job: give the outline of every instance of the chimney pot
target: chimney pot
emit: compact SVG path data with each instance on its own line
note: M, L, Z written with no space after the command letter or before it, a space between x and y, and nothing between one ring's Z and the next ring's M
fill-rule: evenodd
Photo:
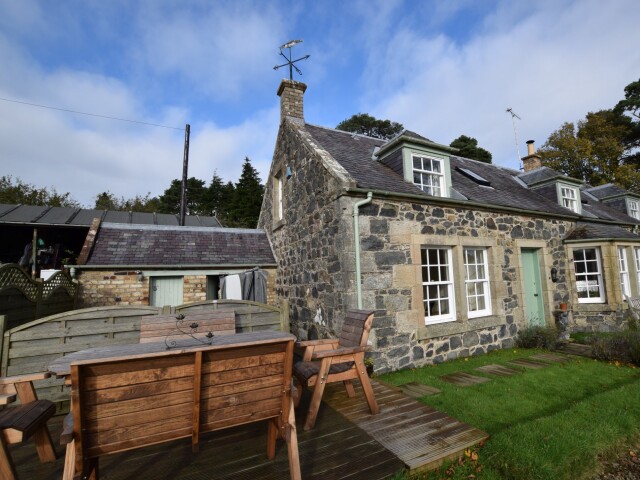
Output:
M526 142L528 149L528 155L522 158L523 166L524 171L527 172L542 167L542 160L541 156L535 153L534 140L529 140Z
M535 149L534 145L535 141L533 140L529 140L526 142L528 149L528 155L532 155L535 153Z

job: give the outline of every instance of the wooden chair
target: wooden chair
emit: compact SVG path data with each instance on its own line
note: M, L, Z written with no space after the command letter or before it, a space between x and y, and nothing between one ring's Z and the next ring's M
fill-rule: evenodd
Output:
M636 321L640 321L640 296L634 297L629 296L625 294L629 309L630 312Z
M7 446L25 441L33 436L38 454L41 462L55 462L56 454L46 422L55 414L55 406L50 400L38 400L32 381L45 379L49 377L49 373L38 373L19 376L5 377L0 377L0 405L5 405L19 399L21 405L6 407L0 411L0 478L4 480L16 480L17 476L13 462L8 450Z
M303 387L314 387L314 390L303 430L309 430L314 426L325 387L327 383L342 381L349 397L355 397L355 391L351 382L354 378L360 380L371 414L377 414L379 410L364 364L364 354L368 350L367 343L375 312L363 310L349 310L345 316L340 336L336 339L330 339L296 342L296 353L301 356L301 361L295 362L293 372L295 377ZM299 402L301 391L296 397L296 407Z

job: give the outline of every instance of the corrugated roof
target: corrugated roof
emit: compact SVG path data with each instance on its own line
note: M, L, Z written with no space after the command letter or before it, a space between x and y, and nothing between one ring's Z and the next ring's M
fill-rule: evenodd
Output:
M264 230L252 229L237 229L213 227L190 227L146 225L134 225L103 223L96 237L92 252L85 266L91 267L110 266L142 267L151 266L181 267L196 266L236 265L241 266L263 266L276 264L270 244Z
M7 204L0 204L0 224L11 224L61 226L89 227L94 218L101 218L103 222L114 223L160 225L179 225L179 217L175 215L140 212L124 212L108 210L83 209L77 208L36 206ZM186 217L185 223L190 226L213 227L222 227L217 219L213 217L191 215Z

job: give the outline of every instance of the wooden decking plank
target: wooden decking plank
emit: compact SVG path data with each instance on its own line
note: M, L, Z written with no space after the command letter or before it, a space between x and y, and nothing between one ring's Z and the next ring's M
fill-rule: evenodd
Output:
M428 396L436 394L441 393L440 389L426 385L420 384L416 382L410 382L412 383L403 384L399 386L403 393L416 398L419 398L423 396Z
M495 364L491 364L478 367L474 369L483 373L490 374L498 376L512 376L521 373L520 371L507 367L503 365Z
M461 387L466 387L487 382L491 380L486 377L482 377L474 375L464 372L456 372L451 374L440 376L439 378L444 381Z
M325 399L327 403L359 426L400 458L409 469L416 470L431 466L435 467L441 459L462 455L465 449L487 438L486 433L463 423L409 397L398 397L397 387L383 385L374 381L372 383L380 409L379 415L372 415L361 408L353 409L350 401L338 400L330 394ZM397 395L377 395L384 389L393 392ZM356 397L363 398L360 390L356 387Z
M565 355L550 353L540 353L542 354L537 354L530 357L529 358L545 362L552 363L558 363L563 364L572 361L572 359Z
M532 369L539 369L544 368L550 365L547 363L535 360L531 360L530 358L520 358L514 359L509 361L508 364L527 368Z

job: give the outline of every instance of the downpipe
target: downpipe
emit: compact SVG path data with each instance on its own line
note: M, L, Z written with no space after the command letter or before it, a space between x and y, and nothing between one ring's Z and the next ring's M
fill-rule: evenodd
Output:
M362 296L361 273L360 248L359 216L359 208L372 202L373 192L367 192L367 198L356 202L353 206L354 236L355 251L356 273L357 308L362 310Z

